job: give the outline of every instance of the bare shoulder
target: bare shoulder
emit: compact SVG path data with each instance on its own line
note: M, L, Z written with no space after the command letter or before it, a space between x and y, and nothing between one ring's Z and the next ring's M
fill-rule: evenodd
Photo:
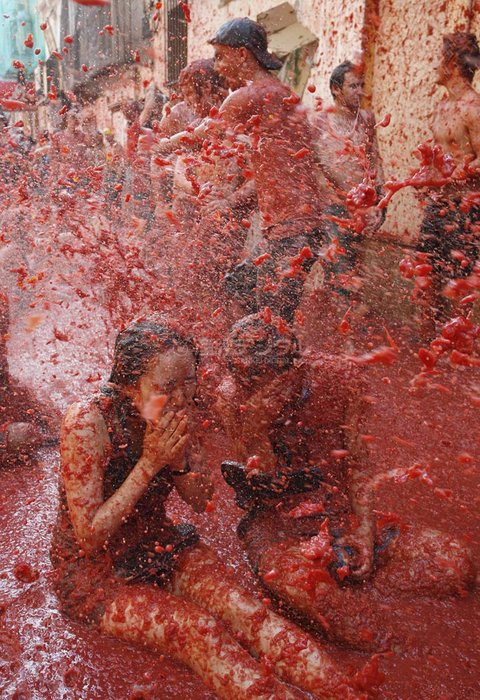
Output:
M253 84L248 84L233 91L224 101L221 106L220 111L228 108L233 105L239 105L246 104L259 99L259 92L255 88Z
M104 435L108 438L108 433L104 418L95 400L91 399L83 402L76 402L70 405L64 416L61 429L63 438L74 433L78 436L96 433Z
M272 99L276 97L287 97L291 94L291 90L279 80L272 76L266 76L265 78L248 84L234 91L225 101L222 106L233 103L240 103L253 105L262 103L266 100Z
M187 120L191 119L192 115L192 111L184 101L177 103L171 108L170 114L175 118L183 120Z
M191 110L183 101L174 105L164 116L160 123L159 132L160 135L166 137L170 136L183 130L195 119L195 115Z
M472 89L467 94L460 102L460 107L462 111L466 116L471 117L480 118L480 94Z

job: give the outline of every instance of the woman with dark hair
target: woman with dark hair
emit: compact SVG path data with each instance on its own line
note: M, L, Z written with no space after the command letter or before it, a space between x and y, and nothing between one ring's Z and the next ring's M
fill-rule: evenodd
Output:
M118 335L110 382L100 394L85 403L72 404L64 418L61 436L61 503L52 549L56 591L64 612L74 619L94 625L106 634L137 643L185 662L221 698L287 699L301 697L298 691L283 684L255 659L266 654L277 676L322 698L359 698L315 640L267 608L239 585L210 549L201 543L193 525L173 525L165 514L165 501L173 487L198 512L203 511L211 495L210 479L189 467L193 452L188 423L196 387L196 354L192 344L167 328L151 322L136 323ZM244 649L221 622L243 641Z

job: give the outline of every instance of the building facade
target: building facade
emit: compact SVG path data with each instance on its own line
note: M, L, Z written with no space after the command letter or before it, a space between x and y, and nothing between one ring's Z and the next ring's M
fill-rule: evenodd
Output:
M328 83L331 70L345 59L364 59L367 89L366 102L381 120L387 114L391 115L389 126L377 130L387 179L407 177L416 163L413 152L418 144L430 138L430 122L433 108L443 92L435 85L435 68L439 61L443 33L457 30L480 33L480 0L315 0L188 0L189 23L178 0L114 0L106 7L83 7L69 0L37 0L37 23L47 23L43 35L47 49L45 59L36 70L37 86L42 94L39 126L54 122L60 106L47 99L49 84L54 83L58 90L74 93L85 109L95 114L98 129L111 128L122 143L126 124L118 108L124 100L142 98L151 80L166 92L174 90L179 71L188 61L213 55L208 41L223 22L234 17L247 16L264 24L269 37L270 49L285 62L280 74L312 107L316 97L330 103ZM412 192L406 190L397 194L392 202L380 236L370 246L371 264L391 271L389 240L407 245L416 239L421 218L421 208ZM35 0L2 0L22 7ZM305 89L307 85L316 87L315 94Z

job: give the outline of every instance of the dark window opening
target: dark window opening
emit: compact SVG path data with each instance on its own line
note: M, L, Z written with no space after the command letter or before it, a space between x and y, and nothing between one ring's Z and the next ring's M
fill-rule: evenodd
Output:
M167 75L167 84L172 85L178 82L178 76L181 71L187 64L187 44L188 26L183 12L177 0L167 0L166 9L166 53Z

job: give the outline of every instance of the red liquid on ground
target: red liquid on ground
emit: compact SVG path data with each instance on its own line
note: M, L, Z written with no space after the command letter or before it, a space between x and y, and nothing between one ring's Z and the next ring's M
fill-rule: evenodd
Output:
M0 586L2 639L1 684L3 698L96 698L106 700L121 698L208 698L213 696L193 674L171 661L111 639L61 617L49 585L49 537L56 510L57 452L53 449L44 450L37 462L2 470L0 547L4 564ZM408 390L416 363L403 346L402 361L392 366L369 368L370 394L375 402L368 433L376 438L369 442L370 453L379 471L395 466L428 465L433 487L415 478L404 484L386 484L378 494L378 510L399 514L407 523L434 527L469 540L478 559L478 479L477 438L478 408L470 400L474 379L473 370L449 370L436 382L444 388L422 388L412 395ZM480 622L477 592L462 599L435 600L416 598L375 601L371 604L385 605L388 624L408 625L410 632L406 649L382 661L386 678L379 697L387 699L457 700L477 697L480 652L475 642ZM234 529L241 513L232 502L231 493L216 474L222 506L196 519L203 536L235 570L241 581L254 590L257 586L245 563ZM343 664L358 668L366 656L326 645ZM16 579L13 568L19 563L26 563L40 576L31 583ZM171 509L176 517L192 520L193 515L174 498ZM217 467L223 453L219 444L211 460Z
M4 249L3 266L10 271L11 318L9 356L11 372L31 387L41 402L49 401L61 412L69 402L96 391L109 366L112 341L121 324L148 307L176 313L169 283L163 286L141 268L136 257L127 257L143 234L127 223L119 237L106 230L92 196L61 191L54 206L43 198L44 211L31 200L16 201L2 222L13 243ZM14 700L91 698L97 700L194 699L214 697L188 669L150 652L105 637L62 616L50 586L49 540L57 509L58 452L53 447L40 452L38 460L2 468L0 539L3 565L0 581L0 690L2 697ZM395 467L408 468L420 464L403 484L387 483L378 490L377 511L395 514L410 525L433 527L469 541L477 561L480 548L478 505L478 414L480 387L476 367L451 367L445 358L438 362L439 376L432 375L428 383L412 392L410 381L422 368L416 353L420 344L405 332L394 334L399 356L390 364L366 364L373 413L365 430L370 457L379 473ZM407 641L397 652L381 661L386 678L379 695L386 700L471 700L479 695L480 650L477 643L480 615L477 591L462 598L438 600L413 596L388 599L371 591L373 605L383 606L386 625L407 631ZM220 497L214 510L197 518L174 497L169 507L175 519L196 522L202 536L236 572L239 581L262 596L258 584L247 566L235 529L242 512L234 505L232 494L220 477L219 466L225 454L220 437L212 432L211 464ZM325 643L333 657L354 673L369 657ZM370 352L364 336L354 339L360 356ZM305 343L322 348L322 341L311 328ZM370 338L374 349L386 344L381 329ZM169 244L173 254L183 235L174 233ZM55 256L48 254L48 245L53 244ZM190 332L202 329L203 319ZM19 185L19 200L26 194ZM337 344L334 332L329 341ZM33 277L43 271L46 277Z

